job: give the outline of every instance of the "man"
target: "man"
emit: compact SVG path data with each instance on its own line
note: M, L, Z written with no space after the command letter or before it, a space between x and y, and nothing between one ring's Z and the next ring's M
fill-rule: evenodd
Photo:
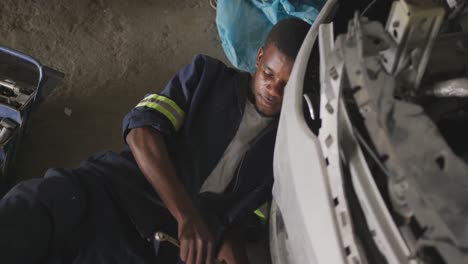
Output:
M228 263L248 263L242 242L237 235L242 233L244 218L269 198L272 182L272 161L278 114L281 108L283 90L289 78L296 55L309 28L308 24L297 19L288 19L277 24L269 34L264 46L259 49L256 62L257 70L253 76L227 67L219 61L205 56L196 56L191 64L181 69L160 94L148 94L124 119L123 134L128 147L119 154L111 152L96 154L76 169L50 169L42 179L34 179L18 184L0 202L0 258L3 263L156 263L174 263L177 256L186 263L212 263L215 257ZM180 250L173 255L174 246L152 242L156 231L168 233L180 240Z

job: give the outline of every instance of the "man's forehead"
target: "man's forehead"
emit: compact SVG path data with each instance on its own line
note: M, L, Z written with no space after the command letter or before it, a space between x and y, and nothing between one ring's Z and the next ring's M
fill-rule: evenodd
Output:
M286 74L289 76L294 61L283 53L274 45L268 45L264 51L264 58L263 63L265 68L277 74Z

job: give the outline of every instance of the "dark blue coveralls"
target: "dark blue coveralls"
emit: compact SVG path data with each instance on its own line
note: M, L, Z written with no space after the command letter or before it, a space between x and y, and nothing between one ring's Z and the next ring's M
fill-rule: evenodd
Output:
M44 177L29 180L20 183L10 190L0 202L0 263L174 263L178 261L177 250L170 246L165 246L156 251L153 244L153 236L156 231L163 231L177 237L177 224L139 169L128 146L121 153L107 152L96 154L74 169L49 169ZM273 154L277 125L276 119L254 139L235 172L235 176L223 194L199 193L201 185L216 165L238 129L249 92L251 79L250 74L230 68L219 61L207 56L197 55L190 64L182 68L160 94L148 94L125 118L123 124L123 139L132 128L151 126L162 133L177 174L202 214L215 238L215 243L218 247L226 229L233 225L242 225L242 220L268 199L271 193Z

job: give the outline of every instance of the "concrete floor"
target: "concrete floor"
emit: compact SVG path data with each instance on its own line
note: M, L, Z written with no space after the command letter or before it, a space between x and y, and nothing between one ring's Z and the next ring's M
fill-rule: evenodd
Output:
M118 150L124 145L121 136L121 119L147 92L161 90L165 84L182 65L189 63L194 54L202 53L227 61L221 48L215 24L216 12L210 6L208 0L195 1L191 0L84 0L80 1L66 0L1 0L0 5L0 44L13 48L35 57L44 63L65 73L66 77L54 93L33 117L31 129L24 139L17 162L19 168L17 177L22 178L40 177L48 167L72 167L94 152L105 150ZM64 107L72 109L71 117L64 114Z
M66 77L56 90L32 117L32 124L22 143L17 161L17 178L22 179L41 177L48 167L76 167L79 162L97 151L118 150L124 145L121 136L121 119L148 92L161 90L165 84L182 65L190 62L194 54L203 53L227 61L220 45L215 23L216 12L210 6L208 0L83 0L79 1L67 0L1 0L0 5L0 44L23 52L37 58L43 63L65 73ZM266 263L262 257L268 249L258 243L250 248L253 263ZM71 116L64 115L65 107L73 110Z

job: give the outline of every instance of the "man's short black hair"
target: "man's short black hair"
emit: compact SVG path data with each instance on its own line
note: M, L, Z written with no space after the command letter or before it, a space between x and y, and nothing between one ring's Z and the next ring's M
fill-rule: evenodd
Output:
M278 49L280 51L290 59L295 60L295 59L304 39L308 32L311 25L297 18L290 18L281 21L276 24L269 33L264 44L264 48L266 48L273 43Z

